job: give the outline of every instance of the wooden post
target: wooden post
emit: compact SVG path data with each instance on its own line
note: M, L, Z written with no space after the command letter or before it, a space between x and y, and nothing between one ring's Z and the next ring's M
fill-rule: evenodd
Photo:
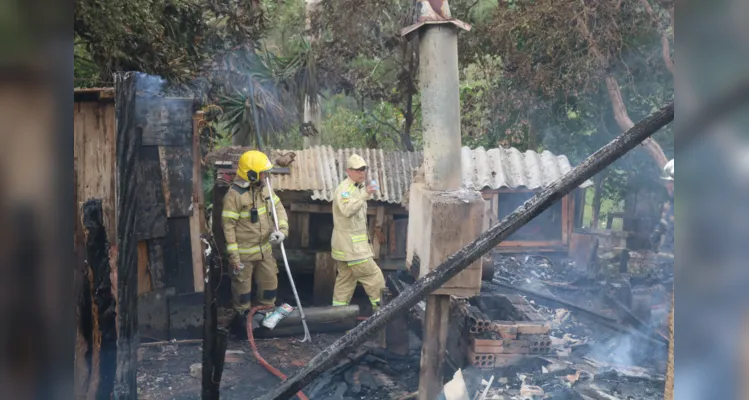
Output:
M674 299L674 295L672 291L671 308L669 319L669 344L667 365L665 389L664 390L664 400L674 400L674 306L675 308Z
M204 266L203 255L204 247L199 235L206 233L205 220L202 205L204 204L203 196L200 139L199 122L202 118L204 112L200 111L193 116L193 137L192 143L193 165L193 182L192 205L192 213L189 221L193 268L193 275L194 291L199 292L204 290Z
M301 242L300 247L305 249L309 247L309 243L310 239L309 235L310 223L309 225L310 219L310 214L307 212L298 213L298 217L299 229L301 238L300 240Z
M314 276L313 303L318 306L328 306L332 304L333 295L336 277L336 262L328 252L320 252L316 254Z
M419 381L418 400L431 400L436 399L442 390L443 384L443 370L445 359L445 350L447 346L447 338L449 322L450 300L450 295L428 295L426 302L426 312L423 330L425 333L422 346Z
M117 269L117 333L117 368L115 390L115 399L137 399L137 350L139 346L137 300L138 279L137 272L137 256L136 217L137 179L136 168L143 130L136 124L136 92L141 76L131 72L115 75L116 111L117 219L117 246L118 250Z
M88 355L86 357L90 363L88 386L84 389L90 398L110 398L113 393L117 363L117 335L115 315L116 302L113 296L110 274L109 241L103 220L102 200L93 199L85 202L82 206L81 214L85 235L85 249L87 269L85 285L88 290L81 296L82 306L80 310L83 333L86 343Z
M221 271L219 261L221 256L216 249L212 249L211 259L205 261L208 266L205 276L208 280L204 280L203 348L202 361L202 383L201 400L220 400L220 382L223 370L224 361L227 345L227 330L218 327L218 305L216 295L216 289L220 283Z

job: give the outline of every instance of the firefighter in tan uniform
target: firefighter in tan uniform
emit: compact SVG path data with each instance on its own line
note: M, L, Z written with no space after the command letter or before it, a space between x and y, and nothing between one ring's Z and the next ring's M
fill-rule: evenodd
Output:
M334 228L332 236L332 258L337 261L337 275L333 298L333 306L340 306L349 304L358 282L362 284L375 311L379 308L381 290L385 288L384 277L379 267L373 260L373 252L369 240L367 230L367 201L375 191L374 187L364 184L367 168L367 164L361 156L354 154L347 161L347 177L336 189L333 200L333 216Z
M239 159L237 175L223 200L222 221L232 275L231 282L233 307L238 313L241 323L246 323L246 316L251 304L251 284L254 277L258 291L256 298L259 305L275 305L278 267L272 253L271 245L280 244L288 233L288 220L286 211L277 196L271 199L267 188L264 184L266 175L273 167L267 156L261 152L253 150L244 153ZM275 207L278 219L279 231L275 229L272 211L269 207Z

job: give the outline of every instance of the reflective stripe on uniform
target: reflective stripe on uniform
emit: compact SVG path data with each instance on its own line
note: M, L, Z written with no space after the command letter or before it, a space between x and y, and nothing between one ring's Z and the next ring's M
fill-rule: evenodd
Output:
M365 234L361 234L363 235L353 235L351 236L353 243L367 242L367 235Z
M234 243L230 244L227 244L227 251L231 252L234 251L238 251L238 244Z
M239 254L243 254L248 255L255 254L265 250L271 249L271 244L267 243L261 246L256 246L245 248L239 248L238 250Z
M379 304L380 299L378 298L376 299L370 299L371 304L374 306L380 305Z
M345 256L345 253L340 251L334 250L332 250L332 255L338 256L342 257Z
M348 267L349 266L353 266L358 265L364 263L368 261L368 259L362 259L364 260L359 260L347 262Z
M279 220L278 223L279 227L284 227L288 228L289 226L287 221L285 220Z
M230 218L231 219L235 219L235 220L240 218L240 214L235 212L229 211L223 211L222 213L222 217Z
M335 301L335 299L332 303L332 306L345 306L349 304L347 302Z

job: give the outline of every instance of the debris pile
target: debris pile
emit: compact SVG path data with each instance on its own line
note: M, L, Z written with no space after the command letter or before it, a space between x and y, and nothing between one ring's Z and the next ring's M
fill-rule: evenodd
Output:
M622 257L616 258L605 252L597 261L603 265L617 265L598 269L598 274L591 275L588 269L582 270L567 260L554 261L540 256L509 257L495 256L495 275L493 283L484 283L481 295L466 300L467 333L471 338L463 377L478 375L477 384L468 388L469 398L498 399L530 399L553 398L586 399L662 399L668 339L662 328L667 325L670 294L667 289L673 279L672 266L659 262L650 252L630 253L626 261L637 266L632 274L620 264Z

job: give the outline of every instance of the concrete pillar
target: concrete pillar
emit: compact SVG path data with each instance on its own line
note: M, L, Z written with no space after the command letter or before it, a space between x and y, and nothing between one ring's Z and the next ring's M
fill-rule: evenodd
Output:
M481 233L483 223L484 202L479 192L462 190L462 165L458 55L457 41L459 21L450 19L446 2L438 15L427 3L422 5L421 11L432 15L421 18L422 22L440 17L441 23L417 24L419 39L419 70L424 148L424 182L412 182L409 193L409 221L407 245L408 249L407 262L412 265L418 257L419 263L419 275L423 276ZM481 262L480 260L427 296L420 370L418 400L434 400L442 390L444 362L448 328L450 321L450 295L473 296L481 290Z
M461 189L462 178L459 80L457 38L458 34L457 27L451 24L439 24L420 27L419 36L419 78L421 94L422 124L423 128L425 181L427 189L436 191Z

